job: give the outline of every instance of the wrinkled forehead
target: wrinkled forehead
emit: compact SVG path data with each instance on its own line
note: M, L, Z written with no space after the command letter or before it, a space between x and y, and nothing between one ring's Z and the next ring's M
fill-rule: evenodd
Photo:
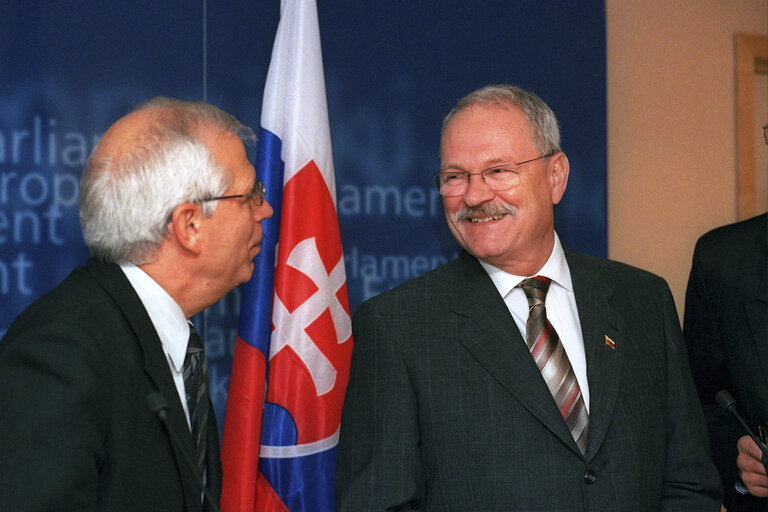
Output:
M200 139L210 150L216 162L230 177L230 185L236 186L244 192L252 188L256 180L254 167L248 159L244 144L237 134L212 128L206 128L200 132Z
M468 106L457 113L446 126L441 138L440 153L441 160L445 157L446 149L453 150L470 150L490 143L501 146L507 145L511 149L522 149L522 147L534 144L530 125L524 113L519 107L512 105L493 103L495 104L477 104Z

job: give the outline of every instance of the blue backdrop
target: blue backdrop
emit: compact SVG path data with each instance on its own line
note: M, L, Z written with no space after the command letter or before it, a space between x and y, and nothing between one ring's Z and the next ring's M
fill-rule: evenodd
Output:
M516 0L345 2L320 1L318 5L337 186L337 203L345 254L351 308L369 297L416 276L454 256L459 249L446 226L431 174L438 169L439 132L442 118L459 97L487 83L512 83L533 90L549 103L560 119L564 149L572 164L567 196L556 209L556 227L564 243L574 249L602 256L606 254L606 142L605 17L603 1ZM246 124L258 128L263 87L279 15L279 1L192 2L177 0L133 2L0 0L0 336L24 307L51 288L88 257L79 228L76 199L79 179L86 157L107 127L139 102L159 94L189 99L204 99L230 112ZM240 294L236 290L195 320L204 332L211 371L211 390L220 423L223 417Z

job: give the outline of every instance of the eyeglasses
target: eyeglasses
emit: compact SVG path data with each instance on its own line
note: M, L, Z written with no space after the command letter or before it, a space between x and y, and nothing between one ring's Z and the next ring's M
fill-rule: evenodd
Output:
M462 196L467 190L471 177L475 175L480 175L485 183L494 191L508 190L520 184L520 177L519 170L507 168L509 166L518 166L553 156L557 152L551 152L546 154L532 159L510 164L506 164L499 166L495 166L476 173L469 173L462 171L439 171L433 174L436 180L436 185L440 194L446 197Z
M228 195L209 198L202 199L196 202L205 202L228 199L245 198L251 199L255 206L260 206L262 205L266 195L266 188L264 183L260 180L256 180L253 187L249 193L234 195Z

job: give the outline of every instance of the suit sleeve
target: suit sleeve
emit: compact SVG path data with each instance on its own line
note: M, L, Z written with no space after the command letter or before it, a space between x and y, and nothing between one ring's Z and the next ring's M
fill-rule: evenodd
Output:
M737 452L736 443L742 433L742 428L735 418L726 412L716 403L715 394L724 388L734 394L733 384L726 362L725 349L718 325L723 311L715 306L717 299L714 295L714 276L708 275L706 259L706 245L700 240L695 247L692 267L688 282L685 301L684 334L693 377L706 421L712 458L720 475L724 493L724 503L727 508L733 508L734 500L745 501L753 498L738 495L733 487L738 474L736 463Z
M407 370L398 347L398 337L391 327L391 322L370 302L360 305L353 318L353 331L355 346L353 350L349 382L343 409L336 477L338 511L419 510L423 503L423 475L420 457L416 397L408 376Z
M662 510L675 511L687 510L692 511L719 510L722 496L719 478L710 458L704 420L693 382L678 317L669 288L665 284L663 292L663 303L667 357L667 428L667 452L662 499Z
M718 390L729 388L730 381L724 361L724 353L720 341L717 327L719 312L714 306L704 269L703 246L699 242L694 252L693 262L686 293L684 330L694 380L697 388L699 397L706 411L711 406L716 405L714 396Z
M105 366L81 336L50 325L35 326L32 319L20 334L10 333L0 344L0 468L0 502L5 510L23 511L62 510L97 511L97 487L99 466L103 456L103 442L106 426L97 411L108 411L110 406L107 397L110 392L103 377Z

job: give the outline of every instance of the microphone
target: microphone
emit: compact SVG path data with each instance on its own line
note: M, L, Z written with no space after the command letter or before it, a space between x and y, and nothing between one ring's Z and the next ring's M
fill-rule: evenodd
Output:
M182 455L182 458L192 471L196 481L200 486L202 490L204 498L208 503L213 512L220 512L218 506L211 498L207 490L203 485L198 466L188 454L184 446L170 427L167 422L167 413L169 406L165 397L159 392L153 392L145 397L145 403L148 408L161 422L172 443Z
M746 431L756 444L762 450L762 462L768 473L768 449L763 442L760 441L736 409L736 402L727 390L721 390L716 393L715 398L718 404L727 412L731 413L739 421Z

